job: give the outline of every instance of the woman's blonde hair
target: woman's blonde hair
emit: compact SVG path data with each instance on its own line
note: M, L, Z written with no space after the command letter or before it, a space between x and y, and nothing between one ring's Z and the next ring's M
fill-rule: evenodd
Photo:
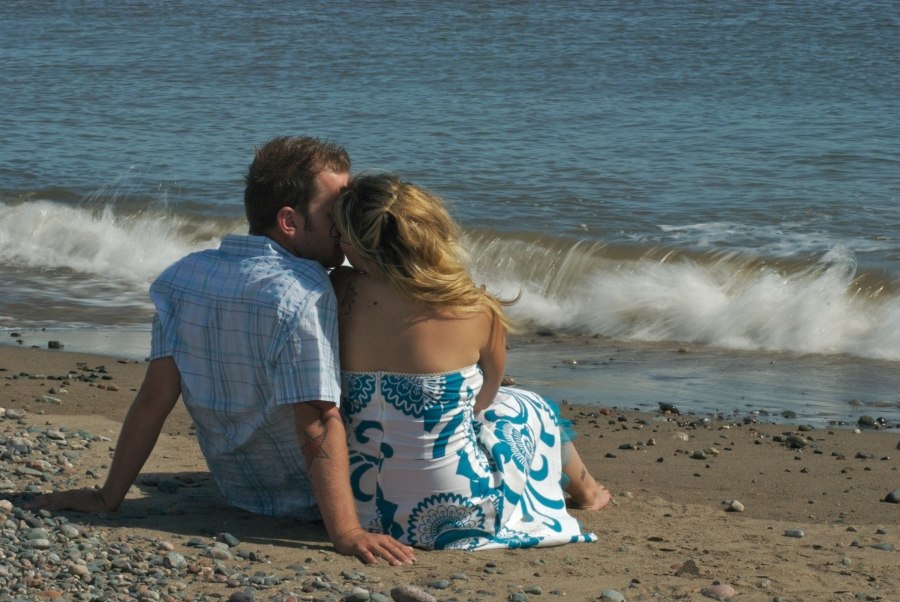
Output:
M467 268L467 255L460 245L460 229L437 196L392 174L363 174L353 178L336 203L334 210L334 221L348 244L402 294L411 300L458 313L476 313L486 310L507 330L512 326L502 307L514 302L499 299L474 283Z

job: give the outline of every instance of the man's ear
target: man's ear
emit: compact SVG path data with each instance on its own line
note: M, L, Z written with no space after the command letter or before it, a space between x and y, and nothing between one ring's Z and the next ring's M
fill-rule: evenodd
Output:
M276 215L276 228L282 233L290 237L296 234L297 231L302 230L305 224L303 214L290 207L282 207Z

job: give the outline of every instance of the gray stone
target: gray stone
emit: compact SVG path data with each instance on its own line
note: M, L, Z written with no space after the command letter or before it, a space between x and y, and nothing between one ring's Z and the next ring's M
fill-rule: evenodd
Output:
M796 434L792 434L785 438L785 445L792 449L801 449L806 447L810 443L806 438Z
M46 550L51 547L51 543L49 539L44 538L28 539L22 543L22 547L30 549L41 550Z
M432 595L417 587L410 585L404 585L393 588L390 593L394 602L437 602L437 599Z
M230 547L235 547L239 545L240 541L236 537L229 533L223 532L216 537L217 541L224 543Z
M727 500L723 502L726 506L726 511L731 512L744 512L745 508L741 502L737 500Z
M626 600L623 594L616 590L609 589L601 592L600 599L604 601L619 602L625 602Z
M49 539L49 533L45 530L41 528L30 528L32 529L27 529L22 532L22 537L27 540Z
M225 544L217 543L212 545L208 548L208 552L211 557L215 559L222 560L228 560L232 558L232 554L231 553Z
M26 438L22 437L11 437L7 442L7 447L11 452L23 455L30 454L34 446L33 442ZM7 413L9 413L8 409Z
M888 493L884 499L885 502L894 503L900 503L900 487Z
M171 552L163 558L163 566L172 569L180 569L186 567L188 563L184 556L182 554L175 552Z
M369 591L361 587L356 586L352 589L350 593L346 594L343 598L344 602L368 602L372 599Z

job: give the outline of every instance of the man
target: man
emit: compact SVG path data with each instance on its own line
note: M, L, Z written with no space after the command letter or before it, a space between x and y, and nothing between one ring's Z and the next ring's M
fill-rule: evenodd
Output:
M350 160L342 147L311 138L282 136L257 149L247 177L244 200L250 236L225 236L219 249L191 254L167 268L151 286L150 293L157 310L153 327L151 358L143 383L125 419L106 482L100 490L75 490L41 495L28 505L33 509L95 511L116 511L155 445L165 420L181 395L194 421L200 446L218 486L230 504L260 514L322 520L337 551L373 564L379 557L394 565L414 562L412 549L387 536L368 533L359 523L350 486L346 436L338 408L340 399L336 302L325 268L340 265L344 257L337 240L331 236L333 205L349 177Z

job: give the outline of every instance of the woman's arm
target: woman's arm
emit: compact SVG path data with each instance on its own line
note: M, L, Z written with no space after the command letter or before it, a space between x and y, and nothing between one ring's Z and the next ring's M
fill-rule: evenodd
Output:
M490 319L490 332L486 343L480 351L479 361L483 374L483 386L477 395L474 410L476 414L487 408L493 401L499 389L505 369L506 349L506 331L501 321L496 316L492 315L487 319Z

